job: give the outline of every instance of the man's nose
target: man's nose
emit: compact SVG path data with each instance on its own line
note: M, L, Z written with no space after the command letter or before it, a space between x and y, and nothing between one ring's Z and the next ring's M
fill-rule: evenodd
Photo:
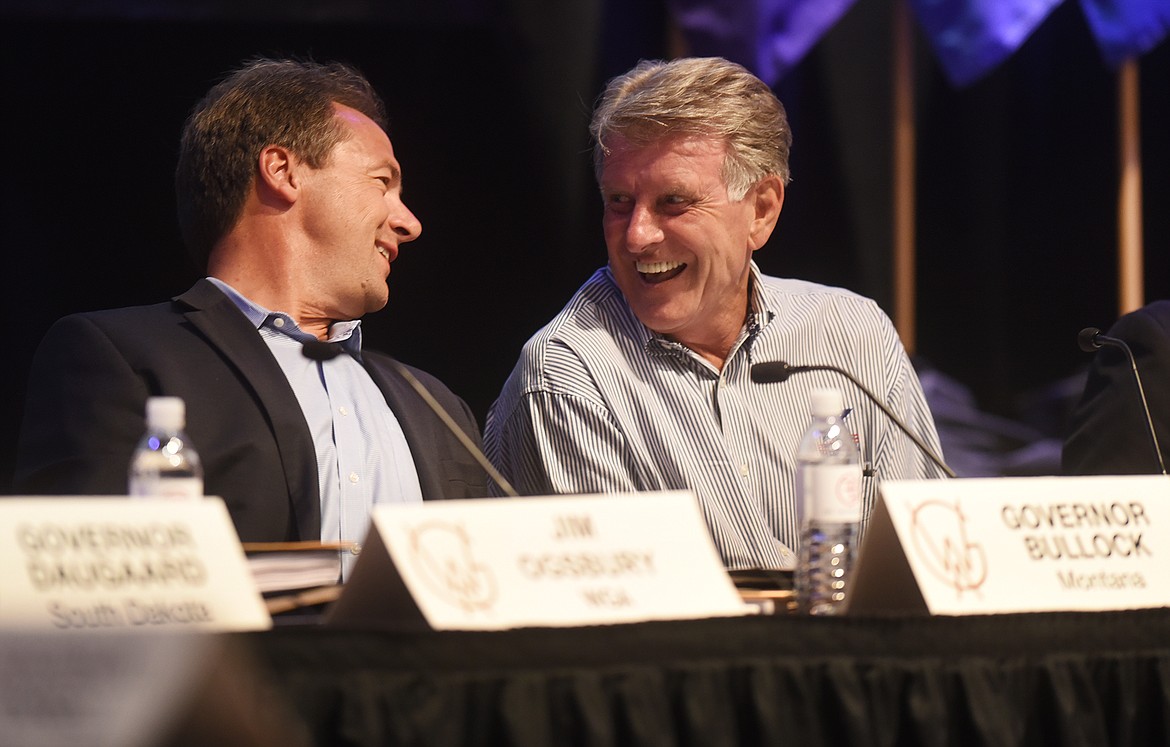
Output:
M626 228L626 236L627 250L632 252L639 253L662 241L663 233L653 212L645 207L635 205Z
M399 243L405 243L415 240L421 235L422 227L421 223L413 213L402 202L398 202L391 210L388 220L389 225L398 237Z

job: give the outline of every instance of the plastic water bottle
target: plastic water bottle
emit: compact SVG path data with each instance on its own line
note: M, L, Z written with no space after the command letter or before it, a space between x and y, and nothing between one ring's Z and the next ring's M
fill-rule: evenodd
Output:
M855 553L860 521L862 467L858 448L851 433L842 423L843 397L838 389L816 389L809 395L813 419L798 447L796 485L798 518L801 528L801 545L795 577L797 600L801 611L816 615L832 615L841 612L848 592L850 569Z
M199 457L185 431L185 403L179 397L149 397L146 406L147 428L134 453L129 468L128 491L130 496L188 500L201 499L203 495L203 472Z

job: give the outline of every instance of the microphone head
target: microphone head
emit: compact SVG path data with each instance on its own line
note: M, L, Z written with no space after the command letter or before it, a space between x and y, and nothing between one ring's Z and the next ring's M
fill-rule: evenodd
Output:
M796 370L784 361L770 361L756 364L752 366L750 374L751 380L755 383L778 383L786 381Z
M1103 346L1098 339L1101 333L1100 329L1093 327L1086 327L1079 332L1077 338L1078 344L1081 350L1085 352L1094 352Z
M302 345L302 352L305 357L315 361L325 361L330 360L340 354L343 350L340 344L334 343L329 343L314 339L310 339L305 341Z

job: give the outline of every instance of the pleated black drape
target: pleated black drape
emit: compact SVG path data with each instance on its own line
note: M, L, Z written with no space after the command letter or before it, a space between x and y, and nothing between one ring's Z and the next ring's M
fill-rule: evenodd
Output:
M305 719L317 743L333 745L637 746L642 747L772 745L1154 745L1170 740L1170 609L1129 612L1010 615L955 618L819 619L787 617L689 621L558 630L540 629L485 633L455 632L420 634L283 628L245 637L292 706Z

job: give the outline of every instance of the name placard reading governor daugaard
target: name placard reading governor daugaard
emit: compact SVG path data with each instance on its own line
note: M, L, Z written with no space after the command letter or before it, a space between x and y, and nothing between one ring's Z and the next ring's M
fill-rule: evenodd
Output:
M34 498L17 497L0 501L0 623L3 627L65 631L198 630L253 630L270 628L271 619L251 577L240 543L222 500L213 497L191 502L102 497Z
M363 613L364 600L386 597L385 589L374 581L392 575L405 586L411 604L433 629L503 629L528 626L567 626L741 615L747 610L722 565L701 516L696 497L687 490L628 494L536 497L492 500L442 501L404 505L379 505L373 511L373 528L352 577L337 605L336 620Z
M871 596L864 586L884 574L888 580L900 576L893 566L905 559L926 607L934 614L969 614L1039 611L1107 610L1170 606L1170 478L1163 476L1128 476L1120 477L1057 477L903 481L882 484L882 503L871 522L858 566L891 564L889 571L864 574L855 590L862 598ZM888 598L904 597L896 588L881 591Z

